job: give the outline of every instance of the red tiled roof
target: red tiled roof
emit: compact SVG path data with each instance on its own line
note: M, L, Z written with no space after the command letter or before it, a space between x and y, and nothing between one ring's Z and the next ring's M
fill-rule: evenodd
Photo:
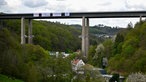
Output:
M77 64L80 60L79 59L75 59L74 61L73 59L73 64Z

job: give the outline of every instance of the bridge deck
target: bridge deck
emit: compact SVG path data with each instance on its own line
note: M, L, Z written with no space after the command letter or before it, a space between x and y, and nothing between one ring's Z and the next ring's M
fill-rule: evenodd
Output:
M139 16L146 17L146 11L117 11L115 12L72 12L68 13L70 12L60 13L24 13L26 14L22 13L24 14L21 13L17 13L13 14L15 13L3 14L1 12L0 17L0 19L19 19L23 17L27 19L58 19L56 18L61 19L67 18L65 19L70 18L82 18L84 16L87 18L130 18L130 17L132 18L141 17Z

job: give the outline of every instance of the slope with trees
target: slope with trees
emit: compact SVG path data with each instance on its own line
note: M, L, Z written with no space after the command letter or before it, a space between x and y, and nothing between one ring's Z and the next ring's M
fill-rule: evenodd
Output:
M111 38L113 38L119 31L124 29L125 28L115 27L108 26L101 24L100 24L93 26L89 26L89 37L90 35L89 40L91 41L89 41L91 45L95 45L94 46L99 44L103 42L105 40ZM82 26L77 24L72 24L74 25L69 25L76 29L80 31L81 33L81 30Z
M46 21L39 21L33 20L33 36L34 34L33 43L35 44L28 44L20 45L20 35L21 31L20 26L20 20L1 20L0 23L0 50L1 54L0 55L0 73L8 76L20 79L26 82L44 82L48 81L53 82L59 82L63 81L64 82L68 82L73 78L73 74L71 70L71 68L70 61L77 56L72 55L67 58L63 58L61 54L56 58L49 55L48 51L64 51L69 52L74 51L78 49L80 49L81 39L77 37L81 34L81 30L76 29L73 27L68 26L70 25L64 25L59 23L55 23ZM91 36L93 37L90 37L93 48L95 48L94 44L95 45L93 40L95 40L98 38ZM27 24L28 21L25 21L26 25L26 29L27 29L28 25ZM92 54L95 51L91 51ZM27 30L26 30L26 34L28 33Z
M132 72L141 72L145 73L146 72L145 68L146 70L146 42L145 44L146 38L146 29L145 25L146 27L146 22L145 21L137 23L133 29L131 28L132 29L127 28L127 30L120 33L119 34L116 39L116 42L114 44L113 52L114 57L111 58L109 62L109 69L111 70L115 70L122 73L126 75Z
M8 20L3 20L5 21L1 21L0 32L0 73L8 76L20 79L26 82L52 82L52 81L57 82L64 81L62 82L67 82L70 80L71 76L71 67L70 62L67 58L63 59L62 57L56 58L50 56L48 52L48 50L63 51L73 51L79 48L80 40L77 36L79 32L72 28L66 25L64 25L57 23L57 24L49 22L43 21L33 21L34 27L33 26L34 40L34 44L36 45L28 44L20 45L20 20L12 20L14 21ZM63 78L64 75L68 75L64 77Z
M74 51L80 48L80 45L81 39L78 38L78 37L80 34L81 33L77 30L67 25L64 25L57 22L57 23L50 22L46 21L39 21L33 20L33 32L34 38L33 40L34 44L42 46L43 48L48 50L51 51ZM1 21L3 25L3 27L5 27L15 34L16 36L16 38L19 42L20 40L20 35L21 31L20 26L21 25L20 20L3 20L5 21ZM27 20L25 21L26 27L27 28L28 26L28 22ZM26 31L26 36L27 34L27 29Z
M102 59L103 57L107 57L109 61L108 62L107 70L110 72L117 72L123 75L128 75L134 72L139 72L146 73L146 39L146 21L141 21L143 22L139 22L136 24L135 25L133 29L129 24L127 28L120 31L116 36L115 40L106 40L102 43L96 47L96 51L94 46L94 49L93 46L90 52L89 50L89 54L92 54L89 57L89 59L92 61L88 62L95 66L102 67ZM93 52L95 53L93 56Z

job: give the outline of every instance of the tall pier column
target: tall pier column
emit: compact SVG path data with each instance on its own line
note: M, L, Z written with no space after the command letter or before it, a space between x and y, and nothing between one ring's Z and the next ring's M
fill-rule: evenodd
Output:
M86 57L88 57L89 45L89 18L86 18L85 23L85 29L86 33L85 38L86 43L84 44L86 45L85 48L86 53Z
M34 43L31 41L33 41L32 30L32 19L29 19L28 22L28 43L30 44Z
M139 21L140 22L142 22L142 16L140 16Z
M23 16L21 19L21 44L25 44L26 43L25 36L25 20Z
M89 32L89 19L84 17L82 17L82 51L81 51L83 56L86 57L88 56L89 42L89 34L88 36Z

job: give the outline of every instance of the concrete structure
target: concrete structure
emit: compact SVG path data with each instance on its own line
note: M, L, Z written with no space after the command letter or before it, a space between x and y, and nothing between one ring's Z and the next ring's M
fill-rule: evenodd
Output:
M21 19L21 44L25 44L26 40L25 39L25 21L23 16Z
M87 57L88 56L89 42L89 18L85 18L83 15L82 20L82 53L84 57Z
M33 43L33 39L32 30L32 19L29 19L28 22L28 43L31 44Z
M11 13L7 14L1 13L0 15L0 19L21 19L21 44L25 44L26 42L25 37L26 39L25 32L25 26L24 19L29 19L28 34L28 43L32 44L32 21L30 20L35 19L61 19L78 18L82 18L82 25L83 23L82 32L82 51L81 51L83 55L83 56L87 57L89 45L89 37L88 33L89 27L89 18L134 18L138 17L139 18L140 16L140 22L142 19L142 17L146 17L146 11L119 11L113 12L115 11L111 11L109 12L74 12L68 13L70 12L60 13L33 13L17 14L9 14Z
M4 14L0 14L0 19L21 19L23 17L27 19L63 19L78 18L82 18L83 16L87 18L134 18L139 17L137 18L142 17L146 17L146 11L112 11L106 12L107 11L103 12L72 12L56 13L32 13L18 14L20 13L16 14L10 14L12 13Z
M28 38L28 43L31 44L32 44L33 40L32 37L33 39L32 30L32 20L30 19L28 19L28 35L26 35L25 28L26 30L25 25L26 27L25 22L25 18L23 16L21 19L21 44L25 44L26 42L26 38Z

